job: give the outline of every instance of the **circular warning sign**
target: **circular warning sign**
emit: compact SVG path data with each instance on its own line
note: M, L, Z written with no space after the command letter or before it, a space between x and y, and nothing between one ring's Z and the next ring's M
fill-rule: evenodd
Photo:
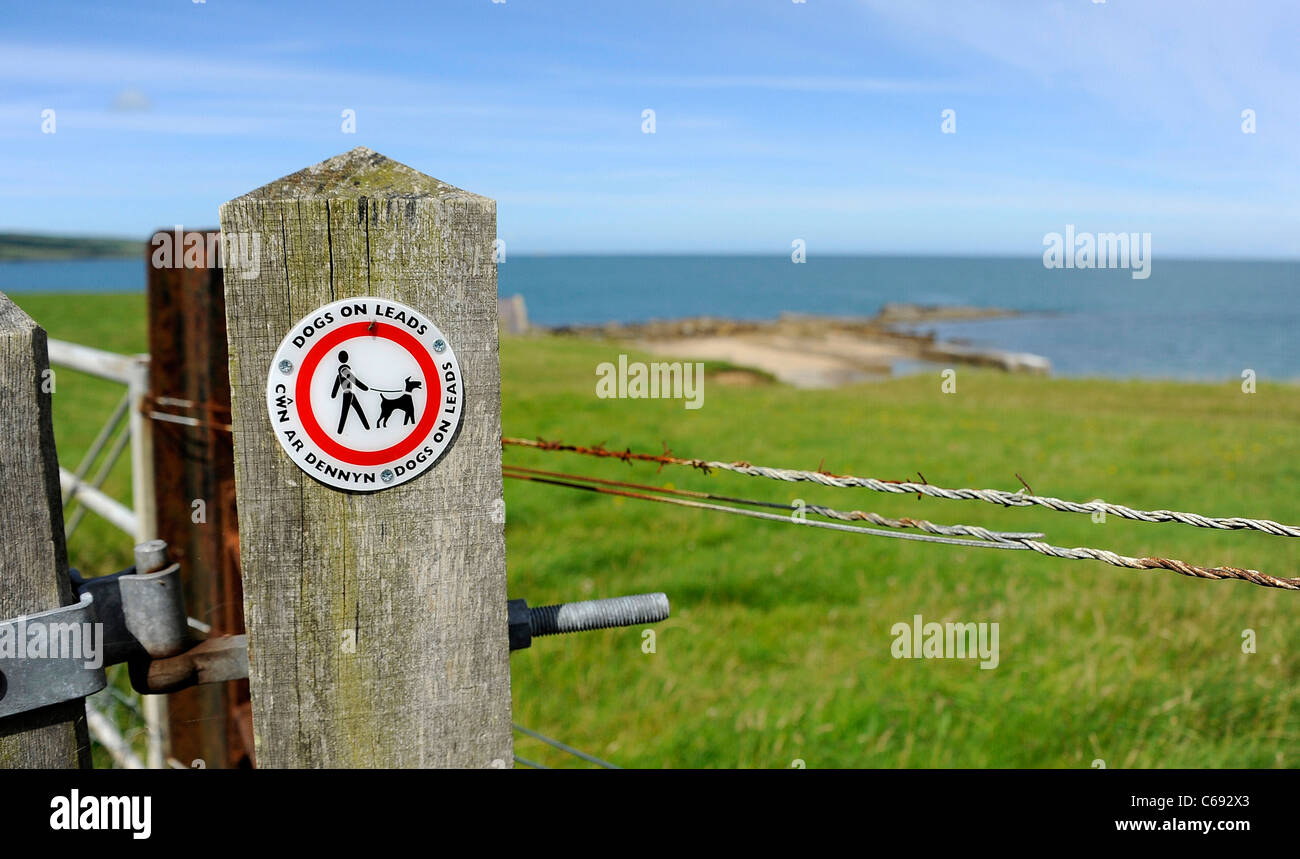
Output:
M267 409L276 438L293 461L316 480L337 488L365 492L381 490L409 481L431 467L450 445L458 427L463 406L461 371L450 344L428 316L394 301L365 297L328 303L299 321L287 334L272 359L267 382Z

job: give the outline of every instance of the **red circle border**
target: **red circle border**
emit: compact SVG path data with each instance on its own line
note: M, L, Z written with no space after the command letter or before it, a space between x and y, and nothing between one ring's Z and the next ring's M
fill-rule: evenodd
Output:
M299 369L295 387L295 407L304 430L321 451L346 464L357 466L375 466L399 460L411 452L426 439L437 418L442 394L440 377L432 357L422 343L406 331L392 324L362 321L341 326L326 334L308 351ZM379 451L358 451L333 440L322 430L311 411L310 388L311 380L323 356L336 345L347 340L366 335L380 337L393 341L413 356L424 373L428 386L425 413L419 423L403 441Z

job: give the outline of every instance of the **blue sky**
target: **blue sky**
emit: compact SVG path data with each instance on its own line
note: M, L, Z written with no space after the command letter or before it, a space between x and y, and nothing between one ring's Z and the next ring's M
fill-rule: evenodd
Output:
M789 253L793 238L805 239L809 253L922 253L1039 255L1045 233L1060 230L1150 232L1157 255L1300 257L1300 8L1293 2L883 0L596 2L457 0L412 3L100 2L10 3L0 27L0 229L141 236L163 225L214 226L220 202L355 145L366 145L441 179L498 200L499 232L511 253L656 251ZM44 109L55 109L56 134L40 131ZM940 132L945 109L956 111L956 134ZM1244 109L1256 111L1256 134L1241 132ZM356 112L356 134L342 132L344 109ZM656 133L642 133L644 109L655 110Z

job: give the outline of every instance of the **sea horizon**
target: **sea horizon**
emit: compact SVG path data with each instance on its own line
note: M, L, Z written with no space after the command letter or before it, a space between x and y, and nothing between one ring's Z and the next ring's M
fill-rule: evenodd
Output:
M1048 269L1040 256L863 254L815 254L796 264L787 253L510 254L498 267L499 295L523 295L531 323L545 327L637 322L703 316L742 320L773 319L784 313L871 317L887 303L1000 308L1016 315L995 319L930 322L913 328L933 332L942 339L1044 356L1051 361L1055 375L1202 380L1237 378L1248 368L1264 379L1300 379L1300 358L1291 335L1300 328L1300 312L1293 299L1300 288L1300 259L1155 258L1145 280L1124 269ZM147 272L144 254L137 258L0 262L0 292L76 293L142 292Z

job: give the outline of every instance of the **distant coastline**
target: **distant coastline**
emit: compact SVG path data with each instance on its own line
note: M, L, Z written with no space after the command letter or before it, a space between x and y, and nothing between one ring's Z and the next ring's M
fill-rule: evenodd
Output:
M809 256L805 264L793 264L788 256L533 256L513 253L498 268L499 295L524 295L530 324L544 328L647 324L652 320L712 319L757 324L788 314L862 319L880 316L898 333L929 335L941 344L1044 356L1056 376L1238 381L1247 368L1263 379L1300 380L1300 353L1292 346L1300 326L1300 261L1194 260L1156 258L1149 280L1135 281L1123 270L1048 270L1039 258L873 257ZM141 240L126 258L0 262L0 291L13 294L143 292L149 265ZM972 318L970 308L1015 311Z
M133 258L143 254L143 241L117 238L64 236L0 232L0 262L41 262Z
M1011 372L1045 375L1051 373L1051 362L1043 356L939 340L931 333L919 333L902 329L939 321L969 321L1015 318L1025 315L1012 309L953 305L937 306L891 301L872 317L828 316L786 313L769 320L739 320L711 317L698 317L627 324L560 326L546 330L553 335L626 342L644 351L677 359L703 359L752 370L800 388L830 388L912 371L918 362L983 366Z

